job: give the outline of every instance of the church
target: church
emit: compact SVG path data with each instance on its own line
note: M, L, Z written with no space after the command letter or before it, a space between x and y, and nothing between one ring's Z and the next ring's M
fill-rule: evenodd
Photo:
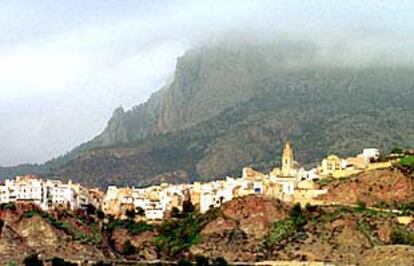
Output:
M293 149L289 141L287 141L283 150L282 159L282 167L280 168L274 168L269 175L277 177L282 177L299 178L299 181L302 175L303 169L298 162L294 160L294 154Z
M282 186L282 190L284 194L289 195L293 195L295 188L302 177L304 169L300 167L300 164L294 160L294 154L293 150L289 141L287 141L283 150L282 159L282 168L275 168L270 172L269 177L272 181L278 183Z

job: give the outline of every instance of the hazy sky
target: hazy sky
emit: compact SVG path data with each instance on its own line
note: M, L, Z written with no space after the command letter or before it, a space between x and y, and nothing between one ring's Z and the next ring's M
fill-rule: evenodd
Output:
M322 45L330 47L332 51L339 51L342 46L357 44L353 48L353 57L373 59L368 56L375 51L392 61L394 57L411 63L414 55L408 47L413 47L414 21L414 1L379 1L309 1L290 0L234 1L184 1L68 0L64 1L54 0L0 0L0 165L10 165L28 162L42 162L65 152L96 135L103 129L113 110L118 106L130 107L146 100L150 94L160 88L173 73L176 59L192 46L231 35L238 36L255 36L262 39L295 38L312 38Z

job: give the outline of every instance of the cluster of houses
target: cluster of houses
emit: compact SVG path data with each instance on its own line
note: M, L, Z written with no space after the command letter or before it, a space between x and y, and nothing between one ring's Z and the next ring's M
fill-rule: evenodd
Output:
M71 209L82 208L90 204L101 210L106 214L119 218L124 218L128 210L134 210L138 219L153 220L161 220L171 213L174 208L180 212L185 201L190 201L203 214L213 207L218 207L222 204L235 198L256 194L291 202L312 203L317 202L317 197L328 192L323 189L319 189L316 181L321 178L332 177L342 177L349 176L364 170L383 168L390 166L390 162L376 163L380 155L379 150L374 148L364 149L362 153L356 156L344 159L331 155L326 158L316 167L310 170L305 170L294 158L293 149L288 141L283 150L281 168L275 168L267 175L250 168L244 168L242 177L238 178L228 177L223 180L219 180L208 182L195 182L191 184L168 184L164 183L160 185L142 188L109 186L105 194L98 189L88 189L72 182L65 183L55 180L43 180L32 176L18 177L14 180L5 180L4 184L0 186L0 203L21 202L32 202L38 204L43 210L49 210L57 206L64 206Z
M72 210L82 208L88 204L99 205L99 195L94 197L93 189L90 191L79 184L71 182L65 183L59 180L45 180L32 176L18 176L15 180L6 179L3 185L0 185L0 203L26 202L38 205L42 209L46 211L52 209L57 206L62 206Z

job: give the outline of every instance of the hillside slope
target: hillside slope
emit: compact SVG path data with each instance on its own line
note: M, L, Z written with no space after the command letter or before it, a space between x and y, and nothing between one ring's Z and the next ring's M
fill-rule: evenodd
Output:
M397 214L345 207L324 207L310 206L302 209L277 200L252 195L241 198L234 199L204 214L194 213L182 213L180 218L167 219L156 225L130 219L123 221L80 210L74 211L59 209L46 213L39 210L34 205L20 204L4 204L0 206L0 262L13 261L22 265L22 260L31 254L42 254L42 258L47 259L58 257L70 260L90 260L110 262L114 260L139 264L143 260L165 260L176 261L183 257L194 258L198 253L212 260L218 257L222 257L229 261L251 263L258 261L319 261L332 262L336 265L354 264L369 265L409 265L414 255L414 222L407 225L398 224Z
M398 145L414 146L414 79L409 70L367 69L358 71L351 69L315 69L281 73L265 83L261 89L256 89L256 96L247 101L226 109L218 115L188 128L150 136L144 139L128 143L96 148L81 154L74 160L54 169L52 173L58 176L67 176L79 181L103 185L110 183L120 184L143 185L157 183L163 179L172 182L198 180L209 180L231 174L238 175L243 166L249 165L265 171L278 164L283 143L287 137L292 141L297 159L304 164L313 163L332 152L345 156L359 153L362 147L377 147L386 150Z
M151 97L146 103L137 106L128 111L118 107L103 133L64 156L51 161L33 171L43 174L63 178L69 178L92 185L119 184L144 185L157 183L163 180L174 182L215 179L230 174L239 174L243 166L249 165L265 171L278 164L282 145L286 138L291 139L299 161L304 164L311 164L332 152L344 156L359 153L362 147L374 146L386 150L395 146L414 147L414 69L399 67L341 67L317 63L314 59L316 51L304 44L283 45L220 47L202 48L190 51L178 60L173 81ZM17 169L0 169L0 174L7 173L15 173Z

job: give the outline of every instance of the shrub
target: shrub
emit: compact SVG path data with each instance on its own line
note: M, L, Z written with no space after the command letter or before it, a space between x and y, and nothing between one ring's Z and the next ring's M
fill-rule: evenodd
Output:
M362 201L358 200L356 204L357 205L356 210L358 211L362 211L366 210L366 203Z
M141 221L137 223L135 221L131 220L127 219L129 220L112 220L107 226L108 233L109 232L111 232L117 228L122 228L127 229L130 234L134 235L138 235L146 231L151 231L153 230L153 226L142 221Z
M317 210L317 206L313 205L312 205L309 203L308 202L305 206L306 210L309 212L313 212Z
M94 215L96 213L96 209L94 205L90 204L87 204L86 207L86 211L87 215Z
M404 229L394 229L391 233L390 237L392 245L393 244L410 245L414 246L414 233Z
M276 221L273 225L271 230L265 237L263 243L265 247L270 248L277 246L283 240L293 236L297 233L303 231L303 226L307 224L307 217L303 213L300 204L296 203L290 212L290 216L283 220ZM301 238L305 238L302 235Z
M392 154L402 154L403 153L403 149L401 148L396 147L394 148L389 152Z
M195 208L191 201L192 200L187 200L183 201L183 214L189 214L194 212Z
M105 217L105 215L103 211L99 210L96 212L96 214L97 218L101 220L103 220Z
M137 215L142 217L145 216L145 210L144 209L140 207L136 207L136 213Z
M171 210L171 217L174 218L181 218L181 214L178 208L177 207L173 207Z
M181 258L178 262L178 264L176 265L181 266L191 266L192 264L189 260L185 258Z
M135 218L136 214L135 210L133 209L127 209L125 213L125 214L129 220L130 219L133 220Z
M300 203L296 203L292 209L291 208L290 216L294 223L295 227L300 228L304 226L307 223L307 219L303 213L301 207Z
M52 266L74 266L77 265L69 262L65 262L65 260L61 258L55 257L51 260L51 262Z
M223 257L219 257L213 260L213 265L216 266L227 266L228 264L228 263Z
M0 219L0 233L1 233L4 226L4 221Z
M209 259L206 257L202 255L196 255L195 257L196 265L199 266L209 266Z
M333 179L331 178L323 178L321 179L317 182L321 185L327 185L331 183L332 181L333 183Z
M0 209L3 210L7 210L16 211L16 206L15 204L11 202L12 203L4 203L0 204Z
M38 254L32 254L28 256L23 260L23 264L27 266L43 266L43 262L42 261L38 259Z
M407 155L403 157L399 162L399 164L405 167L412 168L414 168L414 155Z
M135 246L133 245L132 244L130 240L126 240L123 245L122 250L121 254L122 253L124 255L131 255L135 254L136 250Z
M199 233L202 227L200 216L191 214L182 219L178 220L170 220L165 222L160 226L159 230L159 234L156 240L156 244L159 250L163 253L168 256L174 257L190 247L199 241L200 237Z
M287 238L292 236L295 232L296 230L294 221L292 219L288 218L288 219L277 221L274 224L269 234L265 236L264 243L265 247L269 248L277 246L283 240Z

